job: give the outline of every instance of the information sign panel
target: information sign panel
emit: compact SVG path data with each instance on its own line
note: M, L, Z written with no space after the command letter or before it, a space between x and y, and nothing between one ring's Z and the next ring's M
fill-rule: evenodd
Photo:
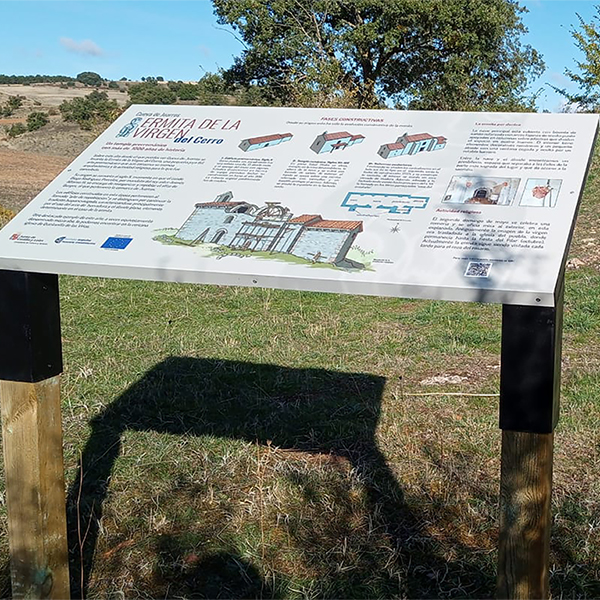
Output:
M417 112L196 106L136 106L125 113L0 232L0 269L36 272L269 287L390 296L553 306L555 289L564 261L598 123L598 115Z

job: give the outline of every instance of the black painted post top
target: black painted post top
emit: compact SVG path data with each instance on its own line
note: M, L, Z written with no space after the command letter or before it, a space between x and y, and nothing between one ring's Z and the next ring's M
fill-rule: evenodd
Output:
M562 287L556 297L556 307L518 306L503 305L502 322L501 376L500 389L500 428L504 430L545 434L553 432L558 420L560 394L563 298Z
M62 357L58 275L0 270L0 380L35 383L60 374L63 368Z

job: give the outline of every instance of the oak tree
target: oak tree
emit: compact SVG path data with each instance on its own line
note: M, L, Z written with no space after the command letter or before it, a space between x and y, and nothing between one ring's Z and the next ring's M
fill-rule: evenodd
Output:
M523 10L515 0L212 0L219 22L232 27L246 47L225 75L228 82L250 87L257 86L270 96L272 102L281 104L334 105L368 108L393 105L406 108L448 110L511 110L532 107L524 96L528 81L543 72L543 63L538 53L529 46L521 44L520 37L526 31L520 16Z

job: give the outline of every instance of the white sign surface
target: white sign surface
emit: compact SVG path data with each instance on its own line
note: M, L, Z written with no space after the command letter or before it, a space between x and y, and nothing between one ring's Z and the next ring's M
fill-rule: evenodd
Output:
M564 261L598 123L597 115L462 113L188 106L132 106L10 223L0 233L0 269L79 275L253 286L391 296L553 306L556 283Z

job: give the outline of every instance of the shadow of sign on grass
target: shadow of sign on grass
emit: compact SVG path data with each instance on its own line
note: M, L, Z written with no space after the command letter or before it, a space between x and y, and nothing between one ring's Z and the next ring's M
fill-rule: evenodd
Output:
M404 495L375 440L385 379L374 375L224 361L172 357L155 366L91 421L92 430L82 456L82 471L75 477L69 493L68 509L73 597L85 595L92 569L96 570L95 553L112 471L122 451L122 439L129 431L150 432L246 441L258 453L284 453L314 457L315 464L343 462L364 493L363 506L371 539L361 540L351 497L357 490L335 488L322 469L313 477L309 470L290 469L282 475L297 490L299 502L307 513L323 496L340 508L336 518L317 514L303 520L302 513L283 515L286 544L293 546L297 561L306 565L306 573L321 573L322 579L311 584L316 597L388 597L395 595L414 597L438 596L438 581L430 573L446 573L453 568L438 552L436 542L429 537L422 522L405 502ZM226 515L218 527L206 527L196 536L175 527L154 537L153 593L176 597L217 597L238 598L290 596L286 571L272 572L268 582L261 574L260 555L253 565L228 535ZM492 593L494 575L465 560L456 576L468 580L468 587L477 597ZM187 494L191 503L207 490L202 485L179 481L166 495L172 500ZM331 550L342 538L350 540L346 559L331 554L344 554L347 550ZM278 552L272 545L261 558L268 559ZM243 492L230 500L243 504L247 499ZM195 516L202 530L203 513ZM78 542L83 532L87 532L83 546ZM371 547L377 539L383 547Z
M385 379L367 374L301 369L218 360L171 357L155 366L90 421L91 432L82 456L82 471L73 477L68 500L72 597L105 597L112 588L112 575L126 573L135 586L121 597L236 598L297 597L299 581L305 597L480 597L493 596L495 556L486 551L474 553L473 542L460 539L453 520L460 521L468 506L446 500L454 495L449 490L434 498L422 497L428 509L406 496L375 440ZM136 524L114 523L109 551L98 539L110 535L103 524L112 495L120 494L118 461L127 460L132 433L143 439L167 435L174 440L208 440L214 461L201 465L202 478L185 478L176 467L172 481L164 482L159 496L149 498L154 482L126 481L136 495L148 494L144 504L174 502L175 521L154 533ZM230 461L232 444L244 452L272 458L275 469L290 485L297 497L298 512L271 519L267 526L287 536L286 541L268 534L264 556L243 551L245 544L229 533L231 518L246 512L254 481L223 488L217 518L210 523L202 507L210 504L211 482L219 479L218 469ZM484 502L493 517L496 499L488 484L478 478L479 454L452 454L449 448L426 442L421 451L445 482L454 482L475 502ZM552 589L566 596L597 597L598 585L590 580L595 567L575 558L568 550L581 544L576 532L560 531L553 539ZM134 550L137 544L152 568L149 575L134 569L122 557L123 551ZM287 546L306 573L272 569L275 554L285 554ZM8 587L8 564L4 563L0 577L0 597L11 597ZM340 510L320 514L324 498ZM431 533L431 524L446 537L446 543ZM302 455L305 468L295 468L294 457ZM364 491L364 502L354 502L358 487ZM339 485L339 473L349 476L346 487ZM341 557L342 539L349 540L345 556ZM87 532L81 555L78 536ZM98 580L104 577L108 585L99 591ZM401 438L394 440L399 448L410 442ZM357 508L365 514L356 521ZM91 574L94 582L88 591Z

